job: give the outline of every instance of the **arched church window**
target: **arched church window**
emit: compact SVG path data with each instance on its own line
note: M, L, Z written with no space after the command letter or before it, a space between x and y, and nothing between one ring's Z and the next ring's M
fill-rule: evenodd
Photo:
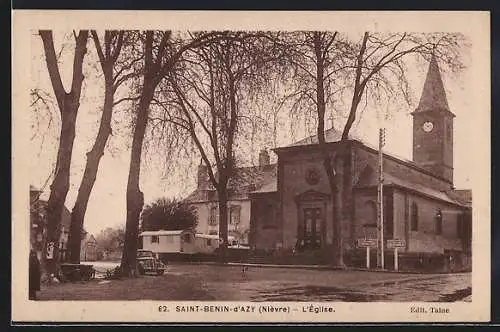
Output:
M416 203L414 201L411 206L411 230L414 231L418 231L418 227L419 217L418 207Z

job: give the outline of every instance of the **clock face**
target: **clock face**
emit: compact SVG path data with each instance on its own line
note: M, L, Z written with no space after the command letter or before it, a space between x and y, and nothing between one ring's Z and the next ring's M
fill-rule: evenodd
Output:
M422 127L425 132L429 132L432 131L432 130L434 126L432 122L428 121L424 123Z

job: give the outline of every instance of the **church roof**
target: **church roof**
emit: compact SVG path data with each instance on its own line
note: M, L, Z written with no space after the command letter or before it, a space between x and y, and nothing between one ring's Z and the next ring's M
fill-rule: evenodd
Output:
M415 111L415 113L428 111L433 110L442 110L450 112L444 87L438 63L435 56L432 55L429 66L425 82L423 88L421 96L420 101Z
M455 199L463 204L468 206L471 207L472 203L472 190L468 189L463 189L459 190L455 189L450 192L449 195Z
M391 185L396 185L408 189L413 190L430 197L453 204L463 205L460 202L450 197L446 192L433 189L427 186L422 185L414 182L406 181L408 180L398 178L390 174L384 173L384 184Z
M422 166L412 160L409 159L397 154L384 149L383 152L384 158L388 157L395 161L404 165L409 166L416 169L420 171L436 177L436 175L422 167ZM304 139L298 141L287 146L273 149L273 151L278 152L289 148L304 147L308 145L313 146L318 144L317 135L312 135ZM331 143L340 142L342 133L334 128L329 128L331 129L325 130L325 139L326 143ZM350 133L348 137L350 141L354 141L359 143L366 148L370 149L374 151L378 151L379 147L376 145L372 144L365 139L358 136ZM454 113L448 112L452 115Z
M329 143L340 141L342 136L342 132L341 132L336 129L332 127L332 128L325 130L325 140L328 144ZM287 146L288 147L309 145L318 144L318 138L317 134L315 134L310 136L293 143ZM353 139L361 141L361 139L357 137L350 133L349 135L349 139Z
M383 183L388 186L392 185L404 188L408 190L414 191L431 198L446 202L451 204L458 205L466 205L463 201L456 199L456 197L447 192L434 189L427 186L422 185L418 183L404 179L399 178L389 173L384 172L384 179ZM362 188L373 187L377 185L377 179L373 174L369 174L365 177L361 177L355 187Z
M334 128L329 128L331 129L325 130L325 139L326 143L332 143L339 142L341 139L342 133ZM285 147L285 148L290 147L313 145L318 144L317 135L312 135L304 139L300 140ZM350 133L348 134L349 140L354 140L371 149L378 150L378 146L370 143L366 140L354 134ZM416 163L411 160L404 157L388 151L384 149L384 155L392 157L406 163L410 163L415 166L418 167ZM278 150L282 148L278 148L274 150Z

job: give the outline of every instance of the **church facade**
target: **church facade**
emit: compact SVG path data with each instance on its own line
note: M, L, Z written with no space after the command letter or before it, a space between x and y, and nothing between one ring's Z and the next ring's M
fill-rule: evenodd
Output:
M288 146L273 149L279 158L276 165L260 165L262 172L266 166L269 174L242 190L247 212L244 220L239 221L248 224L248 242L255 249L272 250L283 252L291 251L332 253L334 241L337 236L341 236L344 258L347 264L362 265L365 250L356 246L357 240L365 238L377 238L377 187L379 182L378 163L378 149L355 137L340 143L340 133L331 128L325 134L329 153L334 157L342 144L350 156L346 169L338 170L340 189L346 190L342 203L346 208L342 217L340 234L335 234L333 203L320 149L315 135ZM409 265L451 264L460 269L470 264L472 222L471 217L471 190L455 190L453 182L453 120L455 115L450 111L437 62L433 57L430 64L419 105L413 113L413 160L405 160L384 152L383 156L384 218L384 239L404 239L405 247L399 250L403 258L402 263L407 258ZM386 262L390 263L391 250L387 250Z

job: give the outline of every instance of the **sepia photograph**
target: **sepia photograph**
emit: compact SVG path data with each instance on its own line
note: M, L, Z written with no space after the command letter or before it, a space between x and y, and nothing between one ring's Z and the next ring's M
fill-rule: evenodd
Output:
M147 322L298 321L487 321L489 317L490 225L489 174L490 142L489 16L488 12L281 12L128 12L96 12L18 11L14 12L13 81L13 183L12 286L13 320L90 322L95 321Z

